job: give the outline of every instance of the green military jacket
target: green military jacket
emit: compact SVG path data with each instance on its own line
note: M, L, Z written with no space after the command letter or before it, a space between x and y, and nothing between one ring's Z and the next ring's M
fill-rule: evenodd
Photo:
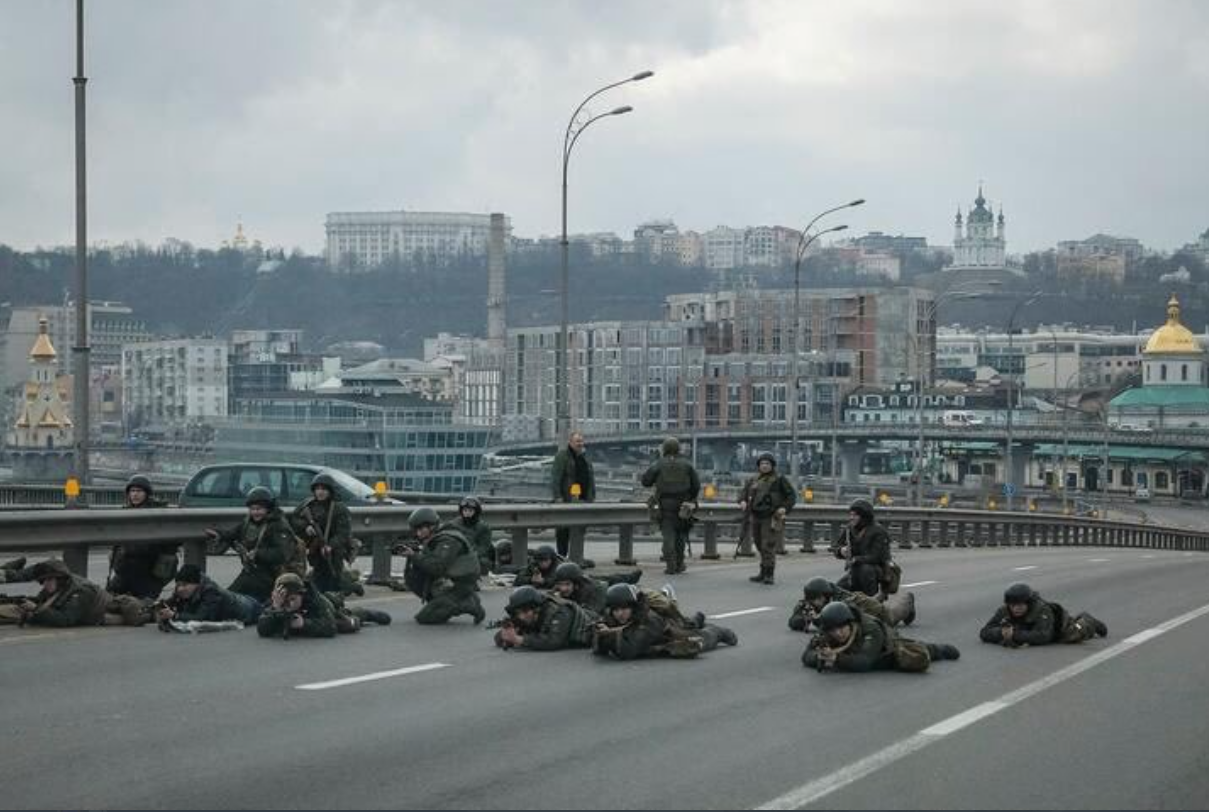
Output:
M783 508L788 512L796 503L796 492L786 477L774 471L768 474L759 474L749 479L744 487L739 501L747 501L748 509L755 517L766 518Z
M676 502L695 501L700 491L700 480L697 472L691 463L678 455L669 455L662 457L651 465L641 477L641 484L645 487L654 487L656 498L661 501Z
M110 599L108 594L97 585L73 573L52 596L43 590L31 599L37 607L27 620L27 624L55 627L65 627L103 625L106 606Z
M477 555L480 565L480 574L485 574L493 569L495 562L495 552L491 527L480 516L472 523L468 523L461 515L448 523L466 537Z
M549 596L540 607L534 623L528 627L517 626L517 630L523 637L522 647L537 651L549 651L575 647L583 647L587 645L576 626L581 619L571 602ZM591 620L595 621L595 616L590 616Z
M329 638L337 634L336 610L332 603L308 582L303 597L303 603L298 613L289 613L266 607L257 622L257 630L260 637L278 637L288 634L288 636ZM298 629L286 629L294 614L302 614L304 624Z
M863 672L874 670L891 670L895 668L895 649L896 635L886 623L862 612L857 612L855 639L837 656L834 667L836 671ZM818 646L827 645L821 633L814 638L802 657L803 664L814 669L818 664Z
M460 529L449 524L440 526L434 535L413 559L415 565L429 580L445 578L455 581L477 581L479 574L479 556Z
M834 600L844 602L853 609L875 618L890 626L889 613L886 608L885 604L862 592L851 592L837 587ZM808 631L814 619L814 611L805 600L800 600L795 606L791 613L788 624L790 629L796 631Z
M1058 614L1050 603L1037 597L1030 602L1028 610L1022 618L1013 618L1007 606L1002 605L980 631L980 639L985 642L1003 644L1003 628L1009 625L1013 627L1012 641L1007 644L1012 647L1027 645L1046 645L1057 641L1062 630Z
M352 519L348 507L334 497L322 502L311 496L294 509L291 519L291 524L295 534L313 548L322 547L322 541L317 538L313 541L306 531L307 525L314 525L320 536L332 550L333 561L338 560L343 561L347 556L352 542Z

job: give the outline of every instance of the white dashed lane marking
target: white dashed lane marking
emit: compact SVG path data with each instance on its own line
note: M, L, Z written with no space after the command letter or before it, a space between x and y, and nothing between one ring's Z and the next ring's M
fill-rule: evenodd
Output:
M1013 568L1013 571L1025 571L1037 569L1037 565L1028 565L1026 566L1022 566Z
M450 664L433 662L421 665L402 668L321 682L304 684L295 686L296 690L311 691L322 690L366 682L379 680L440 669L447 668Z
M723 613L709 616L712 619L722 619L746 615L773 611L776 607L765 606Z
M934 580L925 580L918 582L911 583L900 585L904 588L910 588L931 585L939 583L938 581Z

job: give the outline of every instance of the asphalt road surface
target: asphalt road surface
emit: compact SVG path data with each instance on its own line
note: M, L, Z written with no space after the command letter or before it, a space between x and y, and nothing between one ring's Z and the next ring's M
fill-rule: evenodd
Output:
M369 600L396 615L395 625L329 640L260 640L252 630L195 636L162 634L155 629L0 630L0 729L5 740L1 808L737 808L806 806L852 808L1192 808L1209 806L1209 691L1208 555L1135 550L986 548L899 552L905 580L918 595L919 617L909 636L959 645L961 661L936 663L929 674L818 674L799 665L805 637L787 630L786 616L806 577L840 574L834 558L795 553L781 560L775 588L748 583L755 562L700 564L674 579L682 608L726 616L741 642L691 661L601 662L581 650L555 653L501 652L492 646L490 632L462 618L444 627L419 627L410 619L419 604L410 596L377 590ZM977 629L994 610L1006 585L1021 578L1072 610L1089 610L1109 624L1110 637L1083 644L1011 651L977 642ZM484 591L490 618L502 615L505 591ZM662 585L655 562L648 563L644 586Z

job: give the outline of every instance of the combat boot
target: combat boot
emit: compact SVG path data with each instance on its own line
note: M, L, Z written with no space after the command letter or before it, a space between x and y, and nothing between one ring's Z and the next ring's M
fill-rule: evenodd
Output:
M774 585L774 567L768 567L763 574L762 583L765 585Z
M16 572L24 568L27 559L23 556L0 565L0 571L9 572Z
M390 625L392 621L391 615L383 611L358 607L356 613L359 617L362 623L370 623L383 626Z
M762 564L759 571L755 576L750 577L749 580L754 583L763 583L765 578L765 573L766 569Z
M694 614L692 621L695 629L702 629L705 627L707 620L706 615L702 612L699 611Z
M485 620L486 612L480 601L476 597L471 612L473 619L474 625L480 625Z
M1095 632L1098 637L1107 637L1108 631L1106 624L1096 618L1094 621L1095 627Z
M958 660L960 657L960 651L954 646L950 644L933 644L929 643L927 646L931 660Z
M716 627L717 629L720 643L730 646L737 646L738 642L737 634L731 629L723 627Z

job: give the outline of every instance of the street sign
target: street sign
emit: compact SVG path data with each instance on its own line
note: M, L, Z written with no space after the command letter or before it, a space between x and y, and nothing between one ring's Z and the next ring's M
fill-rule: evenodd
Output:
M1009 497L1014 496L1016 492L1016 487L1014 483L1008 482L1003 485L1002 490L1004 496Z

